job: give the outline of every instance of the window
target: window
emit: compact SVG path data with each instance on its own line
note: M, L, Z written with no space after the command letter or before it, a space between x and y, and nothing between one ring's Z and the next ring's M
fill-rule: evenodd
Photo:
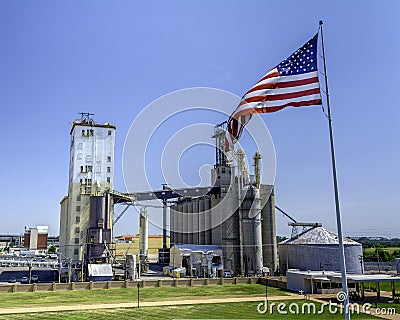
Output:
M87 166L80 166L80 171L81 173L85 173L92 172L93 166L89 165L85 165Z
M85 136L85 130L82 130L82 136Z
M80 217L78 216L76 216L76 223L80 223Z
M107 158L107 162L111 162L111 156L108 156Z
M75 244L79 244L79 238L75 238L74 241L75 239Z
M74 254L77 255L79 254L79 249L74 249Z
M81 206L76 206L76 211L79 212L81 211Z
M107 173L110 173L111 171L111 167L107 167Z
M97 225L98 223L98 228L104 228L104 219L98 219Z
M112 131L110 130L108 130L108 135L111 136L112 135Z
M79 227L75 227L75 233L79 233L80 232L80 228Z
M111 178L109 177L107 177L107 183L111 183Z
M79 201L81 201L81 195L77 195L77 196L76 200ZM81 182L82 184L82 181Z

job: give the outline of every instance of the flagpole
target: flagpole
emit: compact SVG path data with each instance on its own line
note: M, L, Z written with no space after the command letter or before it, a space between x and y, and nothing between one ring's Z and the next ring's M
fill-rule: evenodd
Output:
M345 320L349 320L350 318L349 302L348 293L347 277L346 273L345 256L343 240L341 217L340 210L337 178L335 156L333 136L332 123L330 104L330 100L328 88L328 83L326 65L326 60L324 46L323 30L322 26L323 24L322 20L319 22L321 35L322 45L322 51L324 66L325 88L325 92L326 96L328 117L330 141L332 168L335 199L336 216L338 233L339 247L339 253L341 269L342 286L342 290L345 294L344 307Z

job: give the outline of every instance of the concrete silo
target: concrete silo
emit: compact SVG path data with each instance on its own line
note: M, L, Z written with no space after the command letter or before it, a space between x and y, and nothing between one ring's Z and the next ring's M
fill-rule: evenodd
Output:
M251 275L260 274L269 269L272 273L278 270L274 197L273 189L274 185L260 184L260 163L261 155L257 152L254 157L255 181L251 179L244 151L240 150L235 151L236 165L227 160L223 151L225 147L225 131L217 126L213 137L216 139L216 163L211 172L212 185L217 188L219 192L209 193L199 196L192 196L182 194L176 202L170 208L171 244L175 245L218 246L222 251L222 263L225 270L235 275Z

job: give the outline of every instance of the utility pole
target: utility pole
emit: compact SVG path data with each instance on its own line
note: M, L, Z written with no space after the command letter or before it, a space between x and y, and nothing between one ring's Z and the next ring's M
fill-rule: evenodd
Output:
M139 309L140 305L140 284L138 281L137 286L137 306Z

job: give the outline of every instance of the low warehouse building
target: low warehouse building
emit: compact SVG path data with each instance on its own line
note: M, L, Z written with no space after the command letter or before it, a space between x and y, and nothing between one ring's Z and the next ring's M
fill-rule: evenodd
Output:
M302 271L294 269L287 270L287 289L294 292L316 294L327 294L338 293L342 291L342 276L340 272L324 271ZM400 277L386 274L371 274L367 275L361 274L352 274L347 276L347 280L349 295L358 298L365 299L365 289L364 287L366 283L375 283L377 290L377 299L380 299L380 290L379 283L384 282L391 283L392 292L392 298L395 299L396 295L395 288L395 284L400 282Z
M200 245L181 244L175 245L171 248L171 257L170 262L173 268L185 268L187 276L222 277L224 276L224 272L222 260L222 250L220 247L213 245Z
M322 227L314 227L300 234L298 237L289 239L282 242L278 245L280 271L284 273L289 269L310 270L340 271L339 246L338 235ZM361 244L348 238L344 238L344 247L347 273L352 274L362 274L363 270L362 259L363 253Z
M291 269L286 272L287 280L287 289L291 291L303 293L309 293L328 294L337 293L342 291L341 276L340 272L326 271L300 271L295 269Z

